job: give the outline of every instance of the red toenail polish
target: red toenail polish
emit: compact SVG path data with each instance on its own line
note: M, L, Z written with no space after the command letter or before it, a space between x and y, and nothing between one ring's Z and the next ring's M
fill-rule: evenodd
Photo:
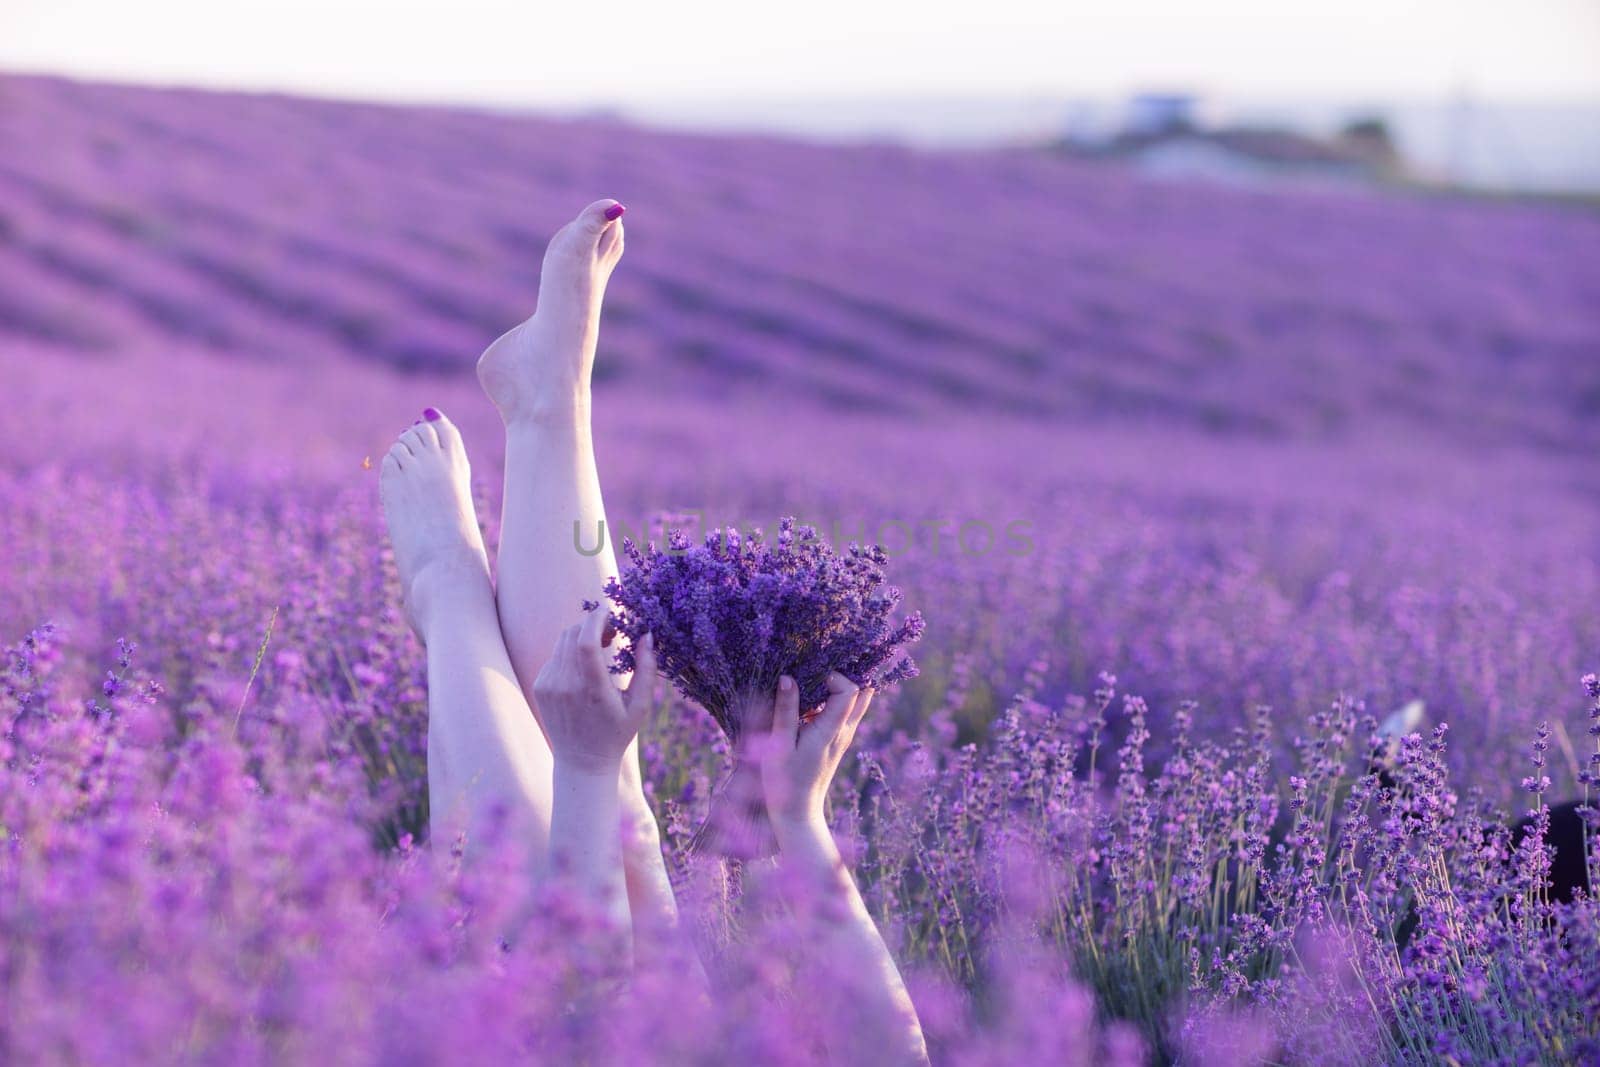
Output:
M430 421L437 421L442 418L442 414L435 408L430 407L423 410L423 417Z
M605 219L608 221L613 221L621 217L626 211L625 206L619 203L611 206L605 212Z

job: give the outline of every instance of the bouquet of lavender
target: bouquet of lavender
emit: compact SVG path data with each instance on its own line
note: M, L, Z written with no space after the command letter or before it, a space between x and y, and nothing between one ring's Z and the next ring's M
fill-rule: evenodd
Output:
M884 687L917 674L913 661L900 650L920 637L925 625L917 612L895 622L900 590L885 584L886 555L881 547L851 544L845 552L835 552L813 529L786 517L771 544L759 532L743 537L734 529L713 531L697 546L679 531L670 531L664 550L652 541L643 549L625 538L623 574L607 583L612 625L632 642L652 632L659 670L683 696L705 708L733 742L736 763L696 841L699 847L736 856L765 856L776 850L761 794L759 771L743 742L770 729L773 697L781 674L796 679L803 718L813 717L827 698L826 677L835 669L862 686ZM620 674L634 668L630 650L622 648L612 669Z

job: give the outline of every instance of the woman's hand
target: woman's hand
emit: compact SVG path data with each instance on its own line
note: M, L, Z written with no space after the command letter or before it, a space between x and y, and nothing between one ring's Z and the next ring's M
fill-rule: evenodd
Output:
M553 756L552 799L549 864L542 877L562 876L621 933L632 927L619 830L619 773L622 760L649 707L656 669L652 638L646 634L635 651L636 668L626 696L616 688L605 662L607 612L595 608L583 622L565 629L533 685L534 696Z
M556 763L574 770L617 773L625 750L639 730L649 706L656 670L652 635L645 634L634 654L636 663L630 687L625 694L618 690L607 670L605 644L607 613L595 608L584 621L567 628L558 639L555 650L534 681L533 694Z
M775 701L772 730L758 756L768 813L780 846L797 833L826 832L824 802L832 780L872 699L874 690L861 688L837 671L827 677L829 696L821 713L809 723L800 723L798 687L790 676L781 677Z

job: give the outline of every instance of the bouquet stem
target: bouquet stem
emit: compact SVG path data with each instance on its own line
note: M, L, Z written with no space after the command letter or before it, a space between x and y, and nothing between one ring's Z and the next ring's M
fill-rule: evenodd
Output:
M769 698L743 700L735 712L739 728L735 737L733 769L711 800L706 821L691 840L691 848L695 853L719 855L740 860L764 859L777 853L777 843L766 807L760 767L746 740L767 735L771 728L773 709Z

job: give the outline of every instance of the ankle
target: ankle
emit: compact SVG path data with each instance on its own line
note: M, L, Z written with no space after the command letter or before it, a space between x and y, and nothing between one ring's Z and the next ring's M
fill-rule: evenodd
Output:
M461 551L438 555L428 561L414 576L407 591L408 608L425 643L433 627L451 624L451 620L481 608L486 600L492 607L494 596L485 560L481 555L464 546Z
M579 427L588 427L591 415L591 393L586 385L570 385L540 396L537 400L521 406L514 412L504 416L504 422L508 433L525 432L537 433Z

